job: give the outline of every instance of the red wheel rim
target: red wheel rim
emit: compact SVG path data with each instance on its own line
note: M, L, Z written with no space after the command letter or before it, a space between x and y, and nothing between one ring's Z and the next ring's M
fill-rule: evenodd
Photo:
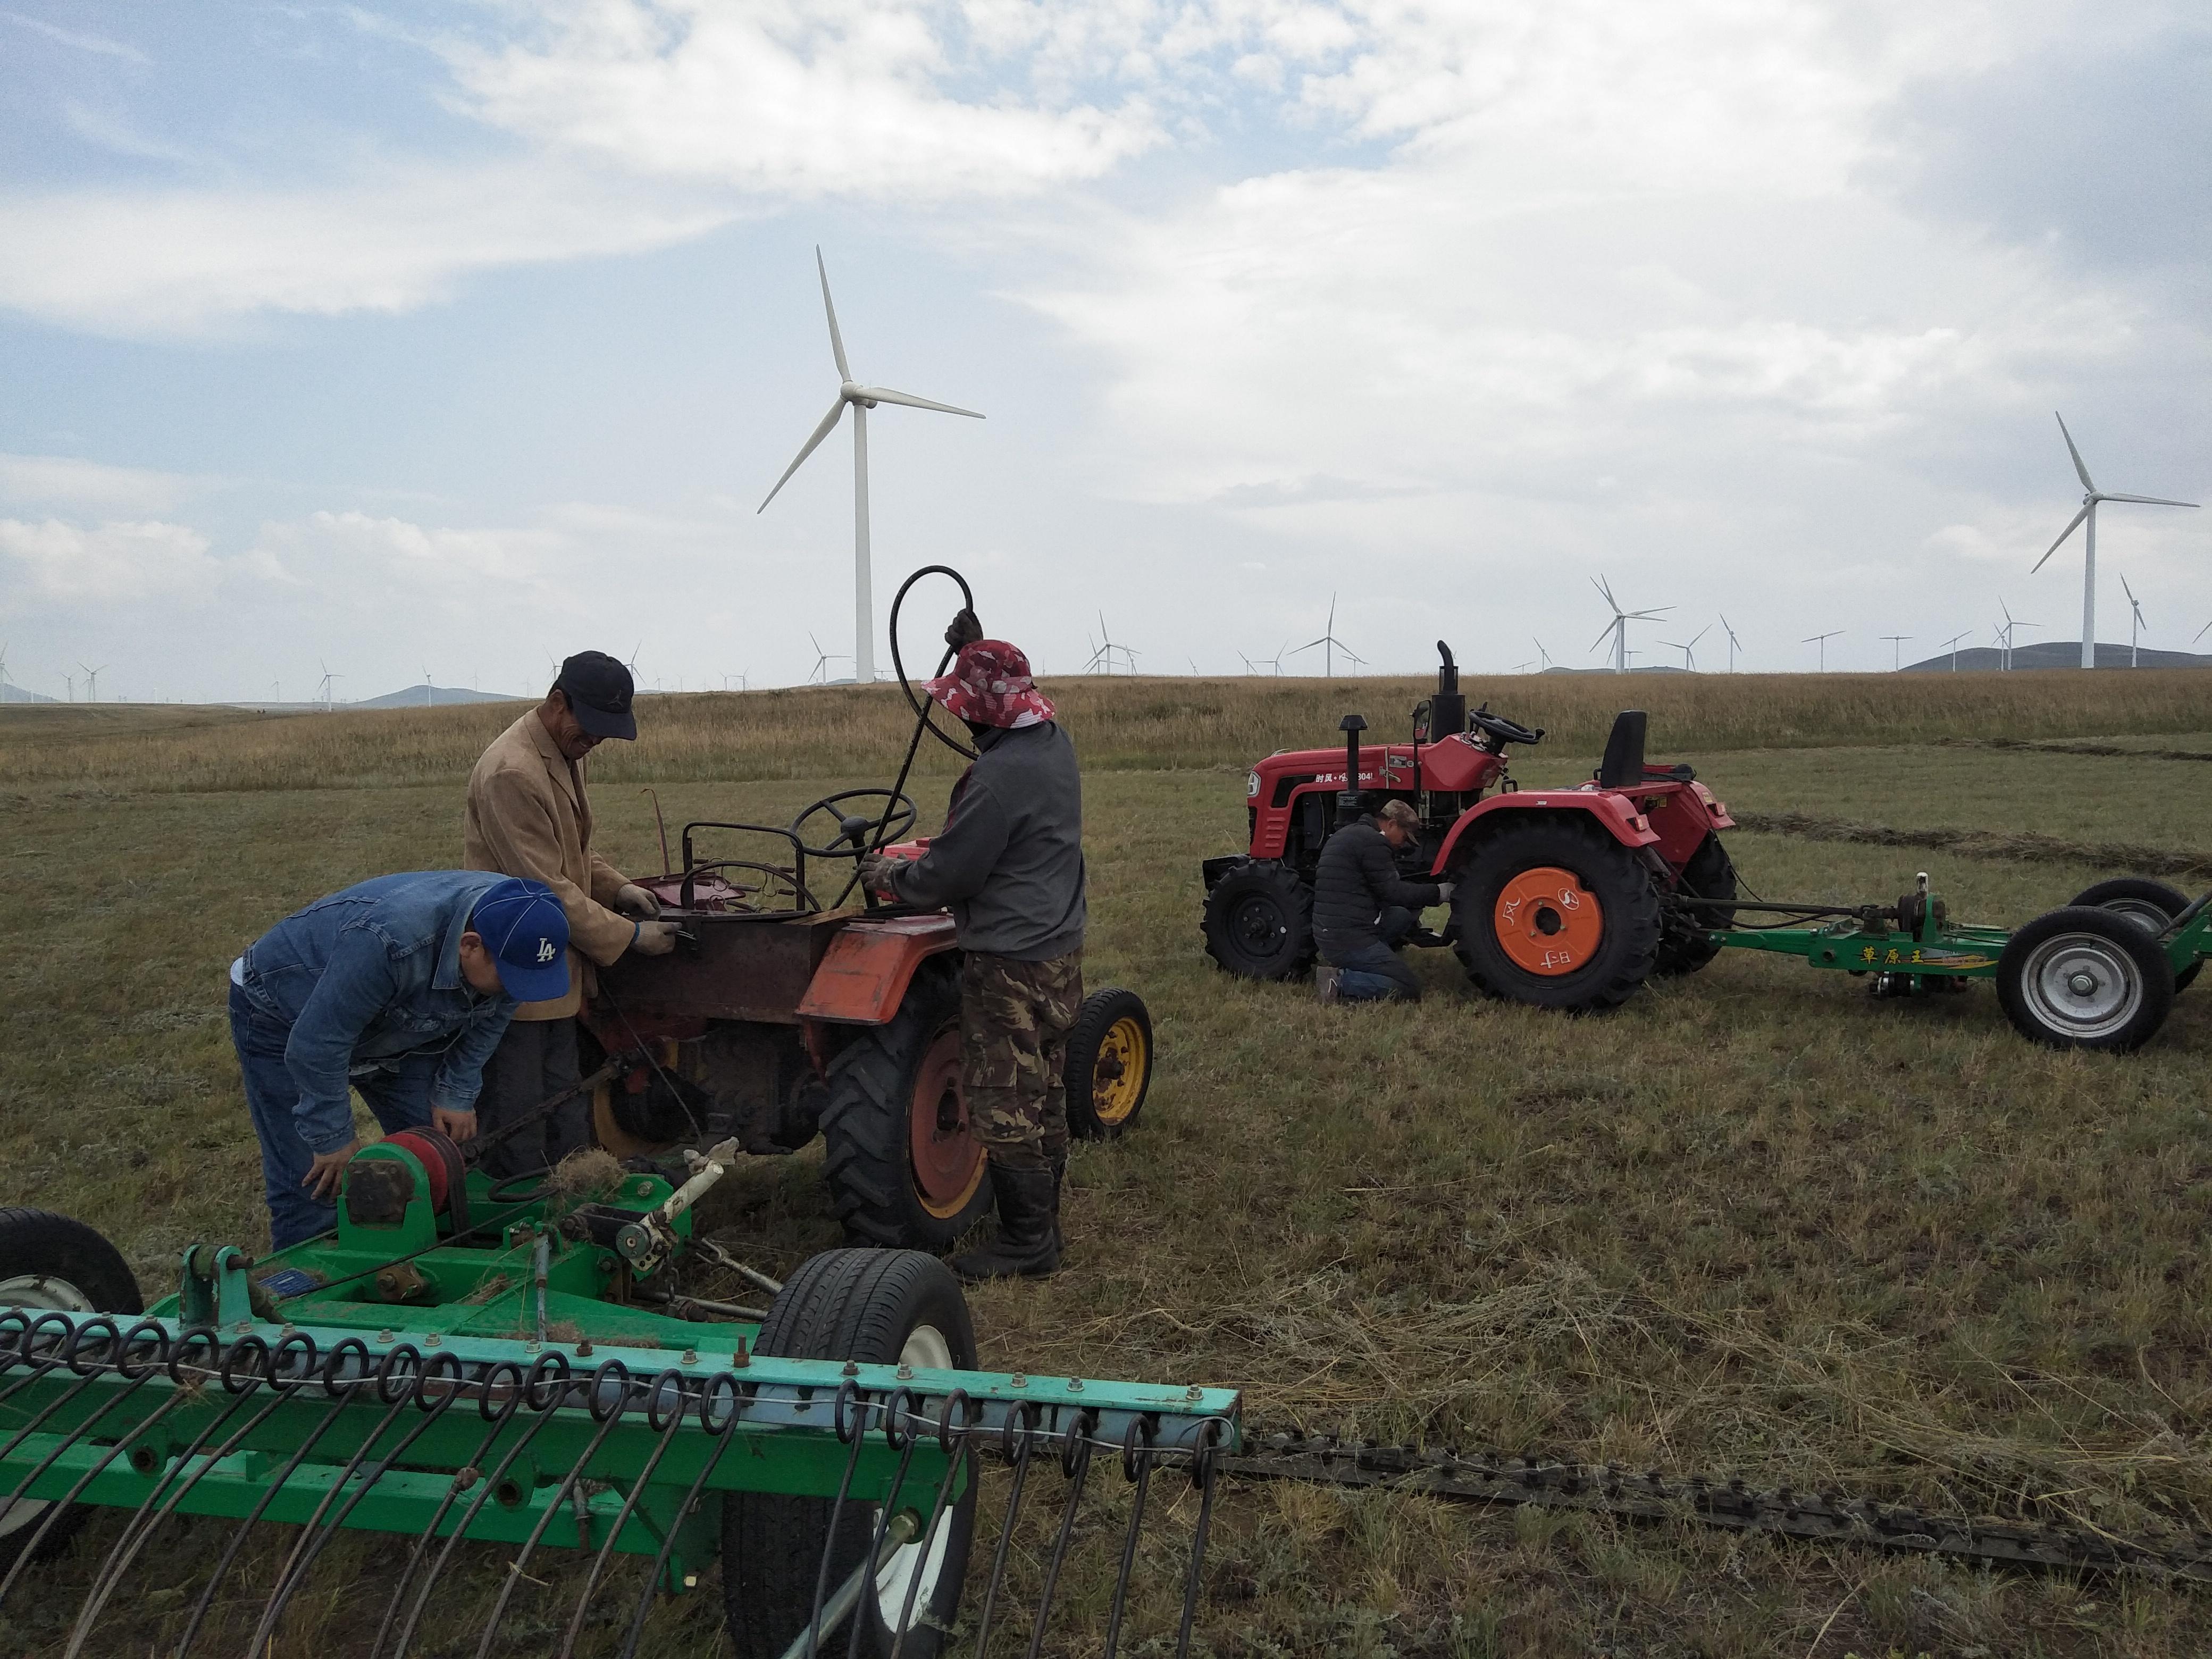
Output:
M971 1135L961 1081L959 1026L950 1024L930 1042L917 1069L909 1117L909 1151L915 1190L924 1209L937 1218L948 1219L961 1213L978 1190L985 1176L985 1149Z
M1601 905L1574 872L1553 866L1526 869L1514 875L1500 890L1494 910L1495 935L1501 948L1516 967L1541 976L1559 976L1574 972L1591 960L1602 941L1605 930Z

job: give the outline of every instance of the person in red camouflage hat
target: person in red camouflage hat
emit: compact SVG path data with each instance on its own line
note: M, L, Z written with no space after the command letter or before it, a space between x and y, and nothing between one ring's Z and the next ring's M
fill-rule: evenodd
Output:
M963 1080L972 1133L985 1146L1000 1224L994 1243L955 1258L951 1265L966 1279L1048 1274L1060 1266L1062 1247L1058 1211L1069 1145L1063 1076L1066 1043L1083 1000L1081 953L1086 920L1079 775L1075 754L1047 698L1036 690L1026 656L1009 642L983 639L973 613L963 610L945 635L958 652L950 672L924 688L973 733L978 758L953 787L945 827L918 860L867 859L861 877L871 890L915 905L951 908L962 949Z

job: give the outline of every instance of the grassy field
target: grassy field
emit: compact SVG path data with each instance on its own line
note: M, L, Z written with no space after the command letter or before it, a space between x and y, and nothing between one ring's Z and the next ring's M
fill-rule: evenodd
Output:
M1419 1007L1320 1010L1301 989L1227 981L1199 952L1199 860L1240 842L1244 764L1273 748L1326 744L1345 708L1399 730L1416 682L1085 682L1064 687L1067 721L1086 759L1091 978L1140 988L1157 1020L1160 1072L1138 1131L1077 1153L1066 1221L1073 1264L1049 1284L985 1287L972 1297L988 1364L1243 1386L1253 1422L1843 1486L1967 1513L2069 1516L2111 1528L2212 1522L2206 1207L2212 1193L2212 1004L2185 996L2161 1037L2136 1056L2052 1055L2014 1038L1986 988L1923 1005L1871 1001L1856 981L1736 953L1601 1020L1571 1021L1474 1000L1441 954L1417 960L1431 995ZM267 719L201 711L9 708L0 724L0 1200L70 1211L113 1236L155 1294L186 1242L262 1239L257 1164L222 1015L223 964L296 903L368 874L455 860L465 767L512 710L465 708ZM1218 1521L1202 1634L1215 1652L1261 1654L2196 1654L2212 1644L2212 1607L2201 1589L1994 1572L1841 1550L1288 1487L1234 1491ZM1836 901L1893 896L1925 868L1962 920L2014 922L2113 872L2113 855L2212 873L2212 841L2193 811L2212 743L2212 681L2144 674L1638 679L1657 757L1688 758L1747 823L1730 850L1759 892ZM599 766L595 791L605 851L633 872L657 864L648 783L674 823L691 816L777 819L816 795L885 778L902 738L892 693L836 690L647 700L641 742ZM775 1268L833 1243L812 1152L740 1170L715 1217L734 1245ZM1586 775L1621 687L1593 676L1474 687L1554 737L1515 769L1533 784ZM343 1578L389 1565L378 1540L348 1541L276 1651L355 1652ZM220 1547L204 1530L143 1569L126 1651L147 1651ZM0 1615L0 1653L51 1654L89 1558L84 1548ZM704 1596L659 1615L666 1651L714 1650ZM1082 1579L1054 1650L1095 1650L1075 1621L1103 1586ZM1086 1528L1089 1559L1110 1580L1111 1506ZM224 1596L252 1611L272 1565L264 1553ZM1146 1632L1169 1626L1163 1589L1144 1607ZM932 760L925 816L941 802L945 769Z

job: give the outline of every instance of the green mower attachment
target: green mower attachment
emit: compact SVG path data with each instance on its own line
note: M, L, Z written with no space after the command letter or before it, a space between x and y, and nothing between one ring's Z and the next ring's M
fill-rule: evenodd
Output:
M813 1257L779 1288L767 1310L710 1323L674 1284L691 1250L690 1205L720 1172L718 1148L683 1186L635 1173L586 1201L446 1169L417 1131L367 1148L348 1166L336 1231L256 1261L228 1246L185 1251L179 1293L140 1316L120 1257L91 1229L41 1212L0 1212L0 1613L96 1507L124 1510L62 1651L102 1654L98 1626L150 1542L179 1514L235 1521L196 1603L163 1629L177 1656L192 1650L252 1527L267 1521L299 1528L243 1652L264 1655L337 1528L404 1534L413 1545L392 1574L360 1584L369 1654L396 1656L431 1644L439 1585L463 1540L514 1546L514 1559L473 1651L488 1656L545 1547L591 1553L558 1649L574 1651L613 1556L651 1562L618 1646L598 1630L592 1650L636 1653L657 1594L692 1589L719 1556L730 1636L741 1656L807 1655L835 1632L848 1653L936 1655L957 1626L986 1453L1011 1466L1005 1515L977 1620L979 1654L1004 1606L1009 1544L1037 1464L1060 1464L1066 1501L1033 1618L1042 1633L1094 1455L1117 1456L1135 1490L1107 1644L1118 1639L1152 1475L1179 1468L1200 1485L1177 1648L1188 1643L1218 1456L1240 1446L1239 1397L1225 1389L981 1372L963 1293L943 1264L919 1252L843 1249Z

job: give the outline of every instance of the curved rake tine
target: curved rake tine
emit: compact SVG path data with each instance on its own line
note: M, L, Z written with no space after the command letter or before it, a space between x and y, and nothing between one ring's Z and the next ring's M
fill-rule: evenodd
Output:
M458 1474L425 1528L417 1537L408 1560L403 1565L369 1650L370 1659L378 1659L416 1569L446 1517L466 1486ZM522 1373L516 1367L509 1396L495 1414L484 1413L490 1426L464 1468L477 1471L492 1446L523 1402ZM487 1401L492 1384L489 1374L479 1383ZM465 1530L468 1521L465 1517L459 1530Z
M149 1378L150 1371L134 1379L94 1410L78 1427L61 1437L57 1444L19 1481L13 1492L0 1499L0 1517L3 1517L15 1504L23 1499L32 1486L53 1466L68 1449L93 1434L100 1420L120 1406ZM0 1596L4 1596L6 1585L0 1585ZM8 1582L13 1583L12 1572Z
M825 1530L825 1539L809 1621L805 1652L805 1659L817 1659L827 1595L832 1550L836 1531L862 1449L866 1430L866 1413L871 1407L856 1388L849 1383L842 1385L833 1407L833 1425L840 1436L845 1435L844 1415L849 1400L857 1417L848 1439L851 1449Z
M970 1462L968 1427L964 1424L956 1431L952 1422L956 1413L965 1413L969 1401L964 1391L957 1389L946 1400L940 1416L938 1437L947 1455L947 1466L934 1499L927 1525L919 1539L919 1553L914 1571L909 1575L907 1590L895 1630L890 1659L897 1659L911 1621L917 1596L938 1528L946 1516L951 1490L964 1464Z
M1202 1564L1206 1545L1216 1484L1217 1462L1214 1447L1223 1431L1218 1418L1201 1426L1192 1476L1200 1490L1200 1503L1188 1571L1176 1650L1176 1659L1187 1659L1200 1584Z
M1010 1492L981 1613L975 1654L981 1659L987 1653L996 1600L1004 1581L1012 1538L1031 1462L1035 1435L1030 1419L1034 1408L1024 1404L1008 1416L1005 1435L1019 1435L1012 1449L1002 1437L1002 1448L1014 1468Z
M307 1434L280 1470L269 1480L258 1501L233 1534L192 1610L183 1635L173 1651L173 1659L186 1659L221 1585L253 1527L259 1523L267 1509L322 1437L342 1419L352 1402L353 1391L367 1380L365 1376L338 1382L331 1378L331 1386L343 1389L320 1421ZM410 1345L402 1345L384 1357L387 1365L404 1352L419 1360L419 1353Z
M678 1406L656 1446L633 1483L603 1545L595 1555L558 1654L558 1659L570 1659L593 1595L617 1541L658 1465L684 1425L683 1373L666 1370L648 1387L647 1413L663 1384L673 1378L678 1389ZM672 1539L685 1510L679 1508L667 1532Z
M864 1562L869 1574L860 1587L863 1594L880 1568L885 1540L893 1520L896 1497L904 1486L919 1437L909 1425L896 1471L886 1492ZM887 1442L896 1445L896 1425L902 1415L912 1421L911 1407L902 1403L910 1398L904 1389L896 1391L885 1407L884 1431ZM858 1659L861 1633L867 1621L856 1600L847 1644L847 1659ZM835 1545L834 1528L823 1543L824 1563Z
M1070 1479L1070 1490L1053 1553L1042 1590L1026 1659L1040 1659L1054 1594L1066 1559L1091 1459L1093 1443L1088 1432L1093 1416L1087 1412L1078 1416L1066 1432L1072 1447L1062 1455L1063 1471Z
M19 1553L4 1579L0 1579L0 1605L3 1605L18 1579L36 1557L46 1534L97 1476L130 1449L129 1437L117 1443L82 1476L64 1498L52 1503L51 1509ZM132 1431L132 1437L144 1434L185 1401L180 1393L164 1403Z
M476 1659L488 1659L508 1603L531 1557L553 1519L597 1453L628 1410L634 1386L624 1367L616 1377L608 1377L609 1368L620 1367L620 1361L609 1360L587 1382L586 1401L597 1413L597 1395L604 1379L614 1381L620 1390L617 1401L578 1462L562 1477L520 1552L509 1566L497 1600L485 1624Z
M202 1478L218 1461L230 1454L284 1402L283 1390L209 1454L204 1449L245 1407L258 1389L270 1385L267 1376L257 1370L230 1407L208 1425L164 1474L103 1561L72 1631L64 1659L78 1659L102 1610L147 1543ZM271 1370L275 1363L264 1346Z
M433 1427L461 1395L465 1383L459 1375L436 1377L447 1388L442 1397L422 1412L422 1420L400 1438L326 1523L325 1518L377 1443L407 1405L416 1404L433 1377L427 1370L417 1378L417 1387L392 1404L386 1413L340 1471L306 1525L279 1574L276 1587L246 1650L248 1654L263 1654L289 1601L304 1583L313 1562L386 1470L398 1462L415 1442Z
M453 1529L428 1574L401 1630L394 1652L394 1659L404 1659L434 1589L455 1548L518 1458L555 1415L560 1402L557 1394L552 1403L544 1407L532 1407L539 1413L535 1422L515 1442L490 1475L482 1482L482 1488Z
M634 1659L657 1590L679 1534L681 1522L690 1515L699 1497L729 1446L740 1413L734 1401L729 1419L718 1431L715 1449L703 1462L665 1536L645 1584L617 1659ZM707 1423L705 1401L703 1398L701 1411L702 1425Z
M1125 1474L1130 1474L1135 1485L1130 1519L1112 1601L1102 1659L1114 1659L1126 1607L1126 1601L1135 1560L1153 1460L1151 1430L1145 1419L1133 1419L1124 1449Z

